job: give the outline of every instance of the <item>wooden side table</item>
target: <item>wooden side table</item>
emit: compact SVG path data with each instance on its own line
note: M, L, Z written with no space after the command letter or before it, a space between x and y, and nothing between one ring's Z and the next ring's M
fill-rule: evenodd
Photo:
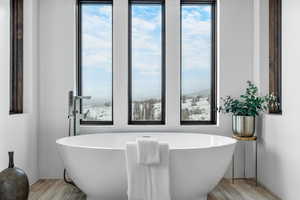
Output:
M232 138L236 139L237 141L244 142L255 142L255 175L256 187L258 183L257 180L257 173L258 175L257 168L258 170L257 165L257 138L256 136L250 137L241 137L233 135ZM244 178L246 178L246 144L244 144L244 155L245 159L244 160ZM235 157L233 152L232 165L232 182L234 185L234 178L235 180L234 171L234 167Z

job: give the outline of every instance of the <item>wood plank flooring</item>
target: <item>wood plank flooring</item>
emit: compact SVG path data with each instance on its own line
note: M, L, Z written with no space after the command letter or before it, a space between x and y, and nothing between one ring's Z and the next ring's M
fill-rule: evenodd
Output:
M235 181L235 184L231 184L230 180L224 179L219 184L208 196L208 200L280 200L262 187L256 187L254 181L250 180L245 180L239 179ZM77 188L68 184L64 183L64 181L59 179L53 180L48 179L46 180L40 180L36 183L32 185L29 200L86 200L86 196Z

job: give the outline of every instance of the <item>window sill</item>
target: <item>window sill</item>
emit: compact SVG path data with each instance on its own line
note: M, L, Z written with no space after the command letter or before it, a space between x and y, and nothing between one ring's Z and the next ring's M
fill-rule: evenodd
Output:
M121 126L111 125L107 125L103 126L99 125L81 125L81 132L84 134L103 133L124 132L176 132L198 132L209 130L214 130L220 128L219 124L213 124L209 125L207 124L205 125L154 125L125 125Z
M15 120L26 118L29 114L30 113L26 113L22 112L24 113L18 113L10 114L8 115L9 119L17 119Z

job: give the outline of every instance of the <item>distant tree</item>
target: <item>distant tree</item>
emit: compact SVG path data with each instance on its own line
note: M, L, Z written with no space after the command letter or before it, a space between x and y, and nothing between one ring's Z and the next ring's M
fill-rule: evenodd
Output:
M139 102L133 102L133 112L132 110L133 113L132 114L133 120L138 120L140 117L141 112L140 107L141 107Z
M182 110L182 120L189 120L190 118L190 113L188 109L186 108Z
M155 119L157 120L161 119L161 113L158 113L158 114Z
M186 96L182 96L182 103L186 103L187 96L186 98Z
M104 105L106 107L110 107L111 106L110 102L105 102Z
M197 97L193 97L192 100L191 106L192 105L193 106L197 106L197 101L198 103Z
M197 106L196 100L195 102L193 98L191 105L192 106Z
M200 95L199 94L196 98L197 103L198 102L202 99L200 98L204 98Z
M211 100L211 96L210 94L207 98L207 101L210 102Z
M199 108L196 108L194 111L193 109L191 113L194 114L202 114L203 112L203 110Z
M148 100L139 101L135 101L133 104L133 120L151 120L160 119L160 115L156 116L155 117L155 112L157 108L156 109L155 104L160 102L160 100L156 99L146 99Z
M154 111L155 111L154 107L155 101L153 99L149 99L151 100L145 101L144 105L145 109L145 118L143 119L148 120L153 120L154 118Z

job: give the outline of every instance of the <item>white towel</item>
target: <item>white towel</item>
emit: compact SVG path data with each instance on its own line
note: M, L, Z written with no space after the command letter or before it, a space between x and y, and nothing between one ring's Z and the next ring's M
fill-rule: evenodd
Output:
M137 144L137 155L138 163L141 164L149 165L152 164L159 164L160 162L160 148L158 140L153 138L139 138L136 140Z
M126 146L127 175L128 189L128 200L171 200L170 193L170 188L169 165L169 148L168 144L159 144L160 156L160 163L153 165L145 165L139 164L137 158L137 154L138 148L136 143L128 143Z

